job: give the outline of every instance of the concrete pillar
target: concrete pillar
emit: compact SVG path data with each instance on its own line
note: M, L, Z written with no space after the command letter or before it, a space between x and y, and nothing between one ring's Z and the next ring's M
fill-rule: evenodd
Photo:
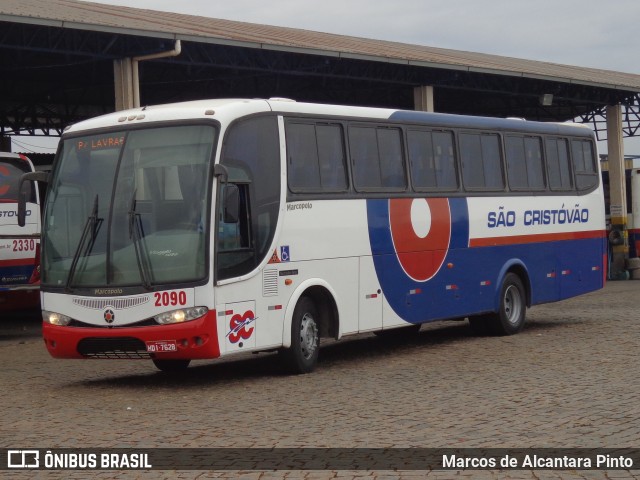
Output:
M611 278L618 278L625 270L625 265L629 250L627 228L627 209L625 175L624 152L622 125L622 111L620 105L607 106L606 116L607 124L607 137L609 170L611 227L620 233L621 240L619 244L612 245Z
M134 107L134 93L132 59L130 58L124 58L122 59L114 60L114 72L115 94L115 110L117 111L129 109Z
M0 151L3 152L12 152L12 148L11 137L7 136L0 136Z
M433 86L419 86L414 88L414 107L416 111L434 112L434 90Z

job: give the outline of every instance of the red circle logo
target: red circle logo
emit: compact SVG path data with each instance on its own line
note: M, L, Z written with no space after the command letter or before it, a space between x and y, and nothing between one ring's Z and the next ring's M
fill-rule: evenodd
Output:
M447 254L451 237L451 214L448 200L444 198L404 198L389 200L389 219L394 248L398 259L405 273L413 280L423 282L433 277L440 269Z

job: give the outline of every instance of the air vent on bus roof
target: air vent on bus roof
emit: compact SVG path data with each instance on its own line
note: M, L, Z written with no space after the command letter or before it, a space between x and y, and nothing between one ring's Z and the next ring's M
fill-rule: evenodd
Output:
M276 101L287 102L291 102L295 103L297 101L292 99L280 97L273 97L269 98L269 101Z

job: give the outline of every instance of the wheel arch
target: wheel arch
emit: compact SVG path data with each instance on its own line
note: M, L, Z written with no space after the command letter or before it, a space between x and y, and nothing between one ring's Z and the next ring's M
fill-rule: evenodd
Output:
M282 337L282 343L283 347L287 348L291 346L291 328L294 310L300 298L307 296L313 301L320 317L319 321L320 337L331 337L336 339L340 339L339 317L339 312L336 300L336 293L333 289L326 281L319 279L309 279L299 285L291 296L287 305L284 319Z
M495 311L499 311L501 298L500 297L502 286L504 279L508 273L513 273L517 275L522 282L525 289L526 301L527 308L531 306L532 298L532 287L528 270L523 262L518 259L513 259L504 265L499 274L495 292L494 307Z

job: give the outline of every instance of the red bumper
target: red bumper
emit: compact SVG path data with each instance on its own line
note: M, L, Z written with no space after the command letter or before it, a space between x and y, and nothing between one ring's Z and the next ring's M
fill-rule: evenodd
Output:
M208 359L220 357L217 334L216 313L213 309L201 318L180 324L117 328L91 328L58 326L43 322L43 333L44 341L49 352L54 358L115 358L136 359L145 358L168 359ZM146 353L146 342L175 342L177 351Z

